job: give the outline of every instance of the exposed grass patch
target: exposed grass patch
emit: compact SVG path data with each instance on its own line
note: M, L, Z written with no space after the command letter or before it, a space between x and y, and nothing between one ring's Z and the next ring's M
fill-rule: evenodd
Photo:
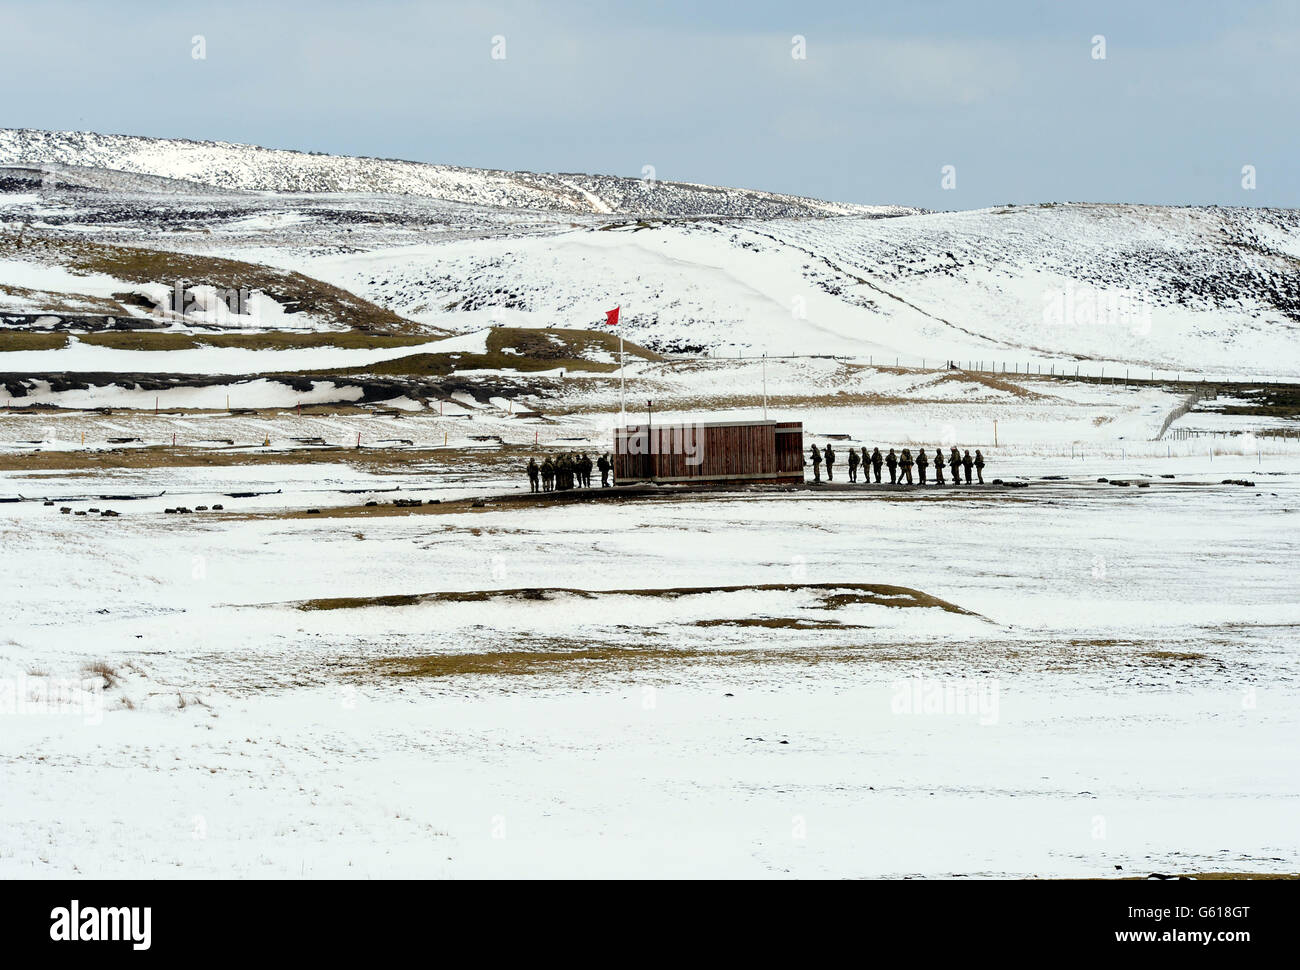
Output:
M63 236L41 235L30 237L20 251L9 237L0 238L0 252L63 266L72 271L85 274L105 274L130 283L171 285L180 282L188 286L211 285L220 290L260 290L283 305L327 321L376 334L411 334L428 329L340 288L298 273L232 259L116 245ZM119 303L115 315L125 313Z
M86 344L120 350L137 351L167 351L195 349L198 345L194 336L182 333L139 331L106 331L92 333L78 334L76 339Z
M394 336L355 330L348 331L235 333L210 334L145 331L110 331L79 335L78 339L89 344L133 351L162 351L214 347L257 350L279 350L315 348L370 349L401 348L440 339L438 334Z
M574 371L609 373L617 370L617 363L593 360L594 356L609 354L617 359L618 341L616 335L599 331L495 327L486 335L486 353L459 352L415 354L358 367L314 372L318 375L330 373L354 375L362 374L382 376L444 376L458 371L508 369L525 372L559 369ZM642 347L625 341L624 350L629 359L662 360L660 356Z
M57 470L78 472L132 469L251 466L276 464L301 465L320 463L344 463L365 471L410 472L412 463L434 461L455 464L445 449L406 449L305 448L283 451L232 451L160 445L95 451L56 451L0 452L0 471L52 472Z
M1271 873L1249 872L1193 872L1191 873L1164 873L1170 877L1182 877L1205 881L1260 880L1300 880L1300 873L1290 872ZM1148 876L1135 875L1118 877L1117 881L1132 881L1147 880Z
M691 596L757 591L772 592L813 592L825 609L837 609L845 605L864 603L901 608L930 607L961 615L978 616L970 611L920 591L904 587L874 584L829 583L825 584L768 584L707 587L683 587L650 589L588 590L572 588L525 588L494 590L452 591L392 596L344 597L306 600L295 605L301 610L359 609L380 606L404 606L433 603L463 603L501 600L526 601L549 601L558 597L571 596L587 600L623 596L675 599ZM754 618L714 620L718 624L747 624ZM790 625L797 620L761 619L757 622Z
M0 352L35 350L50 350L59 349L67 345L68 339L66 333L58 332L24 331L4 328L0 333Z
M8 296L25 308L35 306L41 307L41 314L63 315L97 315L118 316L123 314L122 304L109 298L84 294L54 292L18 286L0 282L0 296ZM0 253L13 250L12 246L6 246L7 237L0 236Z
M92 677L96 676L102 679L102 686L106 689L114 687L120 682L120 676L115 668L104 662L90 662L83 666L83 673Z
M324 598L307 601L297 606L301 610L308 611L346 609L358 608L364 606L394 607L415 605L421 602L421 596L417 594L399 594L395 595L368 597L354 597Z
M442 678L460 676L527 676L544 675L581 676L586 674L617 675L661 670L666 672L688 665L706 664L712 667L739 665L790 665L807 666L894 662L914 662L922 658L913 653L883 655L879 650L851 647L824 649L769 649L705 650L581 643L570 641L552 641L559 645L530 650L511 650L382 658L363 664L361 670L392 678Z
M1142 657L1162 662L1192 662L1206 659L1206 655L1201 653L1157 650L1141 653Z
M419 656L406 658L387 658L375 661L372 667L382 675L392 677L444 677L462 675L530 675L551 672L563 667L567 671L576 666L599 664L629 667L691 656L687 652L652 648L589 647L569 650L514 651Z
M1046 396L1028 389L1006 377L984 372L960 370L947 372L937 383L976 383L994 390L1004 392L1025 400L1036 400Z
M798 617L752 617L731 619L713 619L696 621L694 625L698 627L726 627L798 630L839 630L862 629L860 625L844 624L834 620L820 620Z

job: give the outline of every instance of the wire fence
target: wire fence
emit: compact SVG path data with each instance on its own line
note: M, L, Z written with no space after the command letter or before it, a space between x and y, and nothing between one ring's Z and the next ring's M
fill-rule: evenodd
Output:
M1114 384L1183 383L1226 384L1247 384L1253 386L1294 386L1300 381L1280 375L1258 376L1225 372L1209 372L1174 370L1090 361L1064 361L1057 359L1001 359L943 358L890 354L847 355L827 354L755 354L738 351L733 355L722 353L710 356L675 356L663 364L713 362L732 360L746 362L792 360L832 360L898 370L966 372L990 376L1070 378Z

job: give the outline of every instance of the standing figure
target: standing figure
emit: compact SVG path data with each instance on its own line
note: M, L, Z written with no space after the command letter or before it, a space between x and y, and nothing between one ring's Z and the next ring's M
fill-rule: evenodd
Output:
M850 482L856 482L857 478L857 471L860 460L857 451L851 447L848 456L848 472Z
M600 456L596 463L602 477L602 487L609 487L609 479L610 465L608 453Z
M874 471L875 483L881 483L881 478L883 458L877 446L873 451L871 458L872 464Z
M936 485L944 485L943 469L945 462L944 456L941 449L936 448L935 457L934 457Z
M968 449L963 456L962 463L964 470L965 484L971 485L973 460Z
M912 470L914 461L909 449L903 448L900 464L902 473L902 480L907 484L913 484Z
M827 472L827 481L833 480L833 465L835 458L834 452L830 443L827 443L824 454Z
M526 470L530 485L530 492L534 493L539 491L539 467L534 458L530 457Z
M977 449L975 453L974 464L978 478L979 484L984 484L982 473L985 463L984 459L980 450Z
M814 482L821 482L820 471L822 457L820 452L816 445L812 444L810 452L810 457L812 461L814 469Z
M888 453L885 462L888 467L892 485L897 483L897 473L898 459L893 448L891 448Z
M957 449L955 446L951 448L949 459L949 468L951 473L952 483L955 486L960 484L960 475L961 459Z
M551 459L548 457L544 461L541 467L541 472L543 488L544 493L553 491L555 469Z
M916 460L919 482L923 487L926 484L927 476L928 456L923 448L918 451Z
M582 457L584 485L589 488L592 484L591 475L593 467L593 462L585 452Z

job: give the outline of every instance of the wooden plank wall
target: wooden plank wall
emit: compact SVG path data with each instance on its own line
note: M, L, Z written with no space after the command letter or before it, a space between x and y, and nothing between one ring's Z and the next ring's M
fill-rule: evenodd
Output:
M802 426L801 422L778 422L775 431L775 446L778 472L782 479L792 478L802 482L804 475L804 464Z
M779 425L756 423L693 425L650 425L647 436L644 424L615 430L615 481L625 483L652 478L666 482L803 480L803 468L801 423L786 422ZM646 443L639 447L651 450L651 454L628 454L627 440L646 435Z

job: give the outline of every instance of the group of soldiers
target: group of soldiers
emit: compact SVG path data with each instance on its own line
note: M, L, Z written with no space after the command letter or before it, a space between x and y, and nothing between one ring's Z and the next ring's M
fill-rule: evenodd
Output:
M913 484L913 466L917 470L920 485L927 485L927 475L931 460L924 449L919 449L914 459L909 448L903 448L900 456L892 448L883 457L878 446L869 453L863 446L860 456L855 448L849 448L847 464L850 483L858 481L858 468L863 465L863 480L870 483L873 470L876 484L882 481L882 467L887 467L891 484ZM984 484L982 471L986 462L980 450L976 450L973 457L968 449L962 454L953 446L947 459L941 449L936 448L933 459L935 482L938 486L945 484L944 473L945 464L950 468L952 485L961 484L963 471L965 484L972 484L972 471L977 476L979 484ZM822 453L815 444L811 448L810 457L814 473L814 481L821 482L821 464L825 461L828 480L833 480L833 469L836 457L832 445L828 443Z
M601 455L594 464L587 454L561 454L554 458L547 457L539 464L535 458L530 458L526 469L531 492L563 490L592 487L591 479L593 467L601 472L601 487L610 487L609 474L612 469L612 462L608 454Z

